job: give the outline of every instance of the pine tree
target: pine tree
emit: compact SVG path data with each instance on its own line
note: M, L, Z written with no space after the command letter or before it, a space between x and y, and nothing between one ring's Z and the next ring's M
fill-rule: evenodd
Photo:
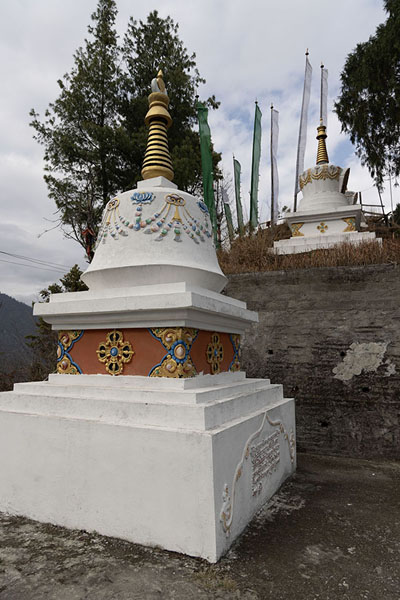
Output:
M196 68L195 55L189 55L178 35L178 27L171 18L161 19L156 12L150 13L146 23L130 20L123 43L119 43L115 25L117 9L115 0L99 0L97 9L92 16L92 24L88 27L89 39L75 52L73 69L59 81L60 95L46 110L44 120L33 108L31 125L35 131L35 139L44 146L45 177L50 197L54 199L59 212L60 224L66 234L79 242L85 249L89 259L94 255L92 250L104 206L111 197L121 191L132 188L141 177L140 173L147 139L144 117L148 108L147 97L150 92L150 83L161 65L171 101L171 113L175 121L170 131L170 145L175 171L175 181L181 189L201 191L201 164L198 135L195 129L195 97L198 86L204 83ZM218 107L215 98L209 98L209 106ZM216 164L221 156L215 154Z
M341 77L342 86L340 95L335 105L335 110L342 125L342 131L349 132L352 143L356 145L356 151L363 164L367 166L380 189L387 175L398 176L400 172L400 38L400 0L385 0L384 6L388 16L387 21L378 27L375 34L366 42L358 44L354 51L348 55Z

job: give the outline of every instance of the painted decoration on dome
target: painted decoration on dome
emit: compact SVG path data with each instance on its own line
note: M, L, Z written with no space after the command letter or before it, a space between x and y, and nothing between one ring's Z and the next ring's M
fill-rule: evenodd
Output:
M198 330L189 328L153 328L148 330L152 336L159 341L167 352L160 362L150 370L149 375L151 377L186 378L195 376L197 372L190 356L190 350L198 334Z
M73 361L69 353L75 343L82 338L84 331L67 331L63 330L58 332L57 357L57 372L63 374L82 374L82 371L78 364Z
M207 215L209 215L209 213L208 209L206 205L202 200L198 200L197 203L197 204L201 211Z
M154 199L154 194L151 192L135 192L131 197L132 204L137 205L150 204Z
M124 364L131 362L134 352L129 341L124 341L122 332L115 330L106 335L106 341L99 344L96 353L100 362L105 364L106 371L112 375L119 375L123 372Z
M108 236L110 236L114 239L118 239L119 236L128 236L128 230L133 228L133 224L121 214L119 210L120 204L119 198L114 198L107 203L102 223L99 232L95 249L98 247L101 241L105 243Z
M156 241L162 241L171 231L174 235L174 241L178 242L182 242L182 233L185 233L197 244L204 241L206 237L211 238L210 227L210 223L208 219L208 214L203 209L204 219L202 223L191 215L186 205L186 200L177 194L168 194L165 198L165 202L159 211L147 218L143 213L143 209L142 205L138 205L136 209L136 222L133 228L137 231L142 230L147 234L157 234Z

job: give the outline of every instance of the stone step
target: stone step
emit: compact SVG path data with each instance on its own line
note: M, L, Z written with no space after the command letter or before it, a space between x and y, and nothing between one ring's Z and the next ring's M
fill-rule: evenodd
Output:
M59 383L53 384L53 380L42 382L16 383L14 387L15 392L23 394L36 395L52 395L56 397L83 397L89 399L102 399L122 401L130 401L147 403L153 401L156 396L162 397L164 403L189 404L205 403L225 398L252 392L262 388L271 381L260 379L247 379L231 384L224 383L219 385L186 390L169 389L158 389L158 379L152 379L154 388L132 388L125 385L120 385L120 380L109 376L108 381L112 381L113 385L100 385L103 381L98 379L92 380L92 384L97 381L97 385L70 385ZM81 376L70 376L74 381Z
M45 393L32 393L22 392L21 387L16 391L0 395L0 411L73 419L91 420L104 423L126 426L145 426L178 429L191 429L202 431L212 429L245 416L253 412L283 400L282 386L265 383L257 389L245 389L240 393L232 387L229 396L204 403L187 404L178 402L164 401L164 396L154 392L147 395L147 402L136 398L136 392L131 394L128 400L103 395L103 397L88 397L83 389L79 395L54 394L54 386L48 386Z

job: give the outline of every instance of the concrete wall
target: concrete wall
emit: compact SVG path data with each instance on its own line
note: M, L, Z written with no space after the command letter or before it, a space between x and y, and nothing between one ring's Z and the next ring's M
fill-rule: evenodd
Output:
M296 398L298 450L311 452L352 456L400 458L400 265L374 265L363 267L343 267L231 275L226 290L227 295L246 301L249 308L259 312L260 323L249 331L244 340L242 362L249 376L270 378L273 383L283 383L285 396Z

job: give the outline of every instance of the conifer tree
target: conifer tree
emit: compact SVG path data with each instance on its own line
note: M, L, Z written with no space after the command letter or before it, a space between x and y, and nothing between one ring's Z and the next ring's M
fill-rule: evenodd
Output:
M378 26L375 34L366 42L358 44L348 56L341 75L342 86L340 95L335 105L335 110L342 125L342 130L350 134L350 138L363 164L367 166L377 185L381 188L385 177L391 175L397 177L400 173L400 35L400 0L384 0L384 6L388 16L386 22Z
M178 35L178 27L169 16L162 20L154 10L145 22L130 20L125 38L119 43L115 25L117 13L116 0L98 0L97 10L92 15L92 23L88 28L89 35L83 46L75 52L73 69L58 81L61 95L47 108L43 120L33 108L31 125L35 131L35 139L44 146L45 177L50 197L54 199L59 213L60 224L66 234L79 242L85 249L90 261L93 254L92 250L104 206L113 195L133 187L139 179L147 137L144 117L148 108L147 97L150 92L150 82L162 66L171 102L170 107L174 122L169 134L176 182L180 188L201 193L201 162L198 136L195 125L195 98L198 86L204 83L196 68L195 55L189 55ZM209 106L218 107L214 97L208 100ZM215 154L216 164L221 156Z

